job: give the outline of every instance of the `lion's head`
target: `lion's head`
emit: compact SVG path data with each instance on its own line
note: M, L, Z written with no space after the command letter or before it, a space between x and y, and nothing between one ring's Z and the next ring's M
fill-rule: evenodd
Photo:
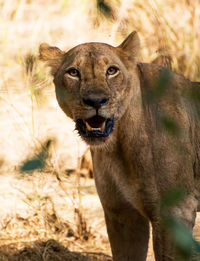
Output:
M132 32L117 48L103 43L86 43L77 46L65 53L56 47L51 47L46 44L41 44L40 49L40 58L48 62L52 69L52 73L54 77L54 82L56 89L56 94L59 105L67 115L75 121L77 130L81 137L90 145L97 145L104 144L114 132L116 126L126 110L138 87L138 80L136 64L136 57L139 47L139 40L136 32Z

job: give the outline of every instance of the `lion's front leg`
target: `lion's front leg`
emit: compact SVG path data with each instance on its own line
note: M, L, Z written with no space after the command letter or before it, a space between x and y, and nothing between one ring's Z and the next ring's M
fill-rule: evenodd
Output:
M171 239L166 231L156 224L154 224L153 227L153 243L155 259L157 261L170 261L175 260L179 261L176 259L175 258L175 247L173 243L172 244Z
M98 194L99 194L104 211L107 229L113 257L113 261L145 261L147 255L149 236L149 221L145 218L128 202L126 200L120 192L114 182L110 181L108 187L107 182L109 179L109 175L105 175L103 179L96 178L96 182Z
M155 260L158 261L190 261L192 260L191 257L185 257L181 255L180 257L179 252L176 246L171 238L165 229L157 228L158 229L153 228L153 241Z
M137 210L130 208L125 208L121 210L109 211L105 210L105 214L107 229L111 246L114 261L145 261L147 255L149 236L149 222L142 216L141 216Z
M167 223L162 221L173 220L177 222L188 229L188 230L192 231L195 221L197 206L197 201L194 195L190 195L184 200L183 204L166 211L164 214L167 214L164 217L163 212L157 219L152 222L153 236L153 242L155 257L155 261L188 261L192 260L192 257L182 255L180 256L180 246L175 241L175 237L172 235L175 235L174 227L171 227L169 221L167 225ZM181 237L177 240L181 241ZM184 250L183 248L181 252ZM187 246L190 247L192 246Z
M123 163L119 157L117 164L113 164L113 159L108 151L102 158L102 152L98 153L98 151L92 151L94 171L94 176L97 189L104 211L107 229L113 257L113 261L145 261L147 255L149 236L149 220L142 216L127 199L120 190L121 186L118 181L117 183L114 178L126 176ZM134 188L130 189L134 191Z

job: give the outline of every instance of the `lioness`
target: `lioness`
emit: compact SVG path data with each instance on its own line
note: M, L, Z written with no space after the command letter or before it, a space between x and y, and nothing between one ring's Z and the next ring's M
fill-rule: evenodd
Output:
M200 187L200 125L198 104L189 99L191 88L197 88L194 83L181 76L168 70L165 78L166 68L154 64L138 63L137 56L140 47L139 40L136 32L132 32L117 48L104 43L87 43L76 46L66 53L55 47L51 47L46 44L40 44L40 57L51 66L58 102L63 111L76 122L76 129L83 140L87 142L90 146L93 162L95 180L98 193L104 210L106 223L114 261L126 261L130 260L141 261L146 260L149 237L149 221L152 225L155 259L159 261L176 260L176 248L162 223L161 216L161 207L158 203L163 194L177 186L183 188L187 194L183 203L169 209L164 212L180 219L191 229L194 225L198 202ZM179 135L171 134L163 127L162 122L163 117L171 119L178 123ZM161 82L164 88L157 87Z

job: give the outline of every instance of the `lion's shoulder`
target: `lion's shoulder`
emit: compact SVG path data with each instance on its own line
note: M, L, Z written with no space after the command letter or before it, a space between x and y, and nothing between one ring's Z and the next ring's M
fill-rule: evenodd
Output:
M168 92L179 95L184 92L191 88L192 84L193 85L191 81L186 78L182 75L172 71L170 68L150 63L137 63L141 88L143 95L148 95L149 93L157 91L159 95L165 92Z

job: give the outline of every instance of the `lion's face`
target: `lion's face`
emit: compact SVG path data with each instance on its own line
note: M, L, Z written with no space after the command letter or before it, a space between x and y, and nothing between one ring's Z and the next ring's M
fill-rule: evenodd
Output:
M133 94L133 88L131 88L131 82L136 76L136 72L131 74L129 72L129 66L135 67L135 60L130 58L126 53L121 46L117 48L101 43L88 43L77 46L66 53L60 52L60 64L54 74L54 81L56 89L56 94L59 105L67 115L75 121L76 125L76 129L82 138L90 145L101 145L108 141L113 132L118 121L121 118L125 111ZM57 48L53 47L48 47L55 51L59 52Z
M59 69L54 79L56 90L57 99L64 112L76 122L76 128L82 138L90 144L94 144L96 145L106 141L112 132L118 119L124 113L124 105L126 97L124 93L130 92L128 83L129 79L129 75L126 67L112 49L109 46L92 43L85 45L81 45L70 51L65 56L66 60ZM107 56L105 50L108 49L110 54L112 51L112 55Z

